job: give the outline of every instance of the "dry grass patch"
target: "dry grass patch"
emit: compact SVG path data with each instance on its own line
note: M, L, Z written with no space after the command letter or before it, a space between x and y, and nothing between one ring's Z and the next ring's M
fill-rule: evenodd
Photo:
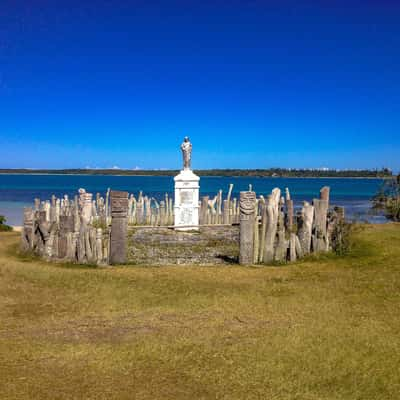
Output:
M394 399L400 396L400 379L398 368L400 361L400 224L390 224L382 226L367 226L357 231L353 250L347 257L323 256L288 266L256 268L230 267L154 267L80 268L68 265L47 263L36 259L22 259L14 253L18 235L11 233L0 233L0 391L2 399L235 399Z

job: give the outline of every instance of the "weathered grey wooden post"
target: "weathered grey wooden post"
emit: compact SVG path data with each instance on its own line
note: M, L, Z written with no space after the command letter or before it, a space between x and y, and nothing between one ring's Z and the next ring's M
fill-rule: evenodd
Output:
M209 196L204 196L202 198L200 210L199 223L200 225L204 225L207 224L207 218L208 206Z
M102 228L97 228L96 231L96 248L97 264L101 264L103 260L103 250L102 237L103 235Z
M287 229L289 236L289 260L292 261L296 261L297 257L296 250L296 239L297 235L295 234L293 230L294 224L294 205L293 201L290 196L290 193L288 188L286 188L286 206L287 216L286 220L287 224Z
M136 210L137 214L137 224L139 225L143 225L144 223L144 199L142 193L142 191L140 191L137 202L137 206Z
M255 192L251 191L241 191L240 194L240 250L239 263L243 265L253 264L254 234L256 196Z
M161 200L160 203L160 209L159 207L160 215L160 226L162 226L167 225L165 221L166 215L166 206L165 201Z
M121 264L126 262L127 232L127 222L128 200L128 192L120 191L112 191L110 192L111 206L111 218L112 216L111 225L110 248L109 260L110 264Z
M108 188L106 193L105 208L105 212L106 224L109 224L109 202L110 188Z
M229 224L230 222L230 215L229 200L223 200L223 224Z
M34 243L35 252L40 255L43 254L46 247L46 243L49 237L48 228L49 224L46 221L46 212L41 210L34 212L34 222L33 226L34 230Z
M173 199L171 198L169 198L169 214L168 225L172 225L174 222L174 212Z
M314 207L308 203L309 202L304 201L302 210L300 215L298 219L298 234L301 245L302 251L305 254L309 254L311 250L311 246L312 230L314 214Z
M70 235L74 230L74 216L60 215L59 230L58 253L58 258L72 258L74 252L72 248L68 248L73 245L71 240L71 244L68 239Z
M34 211L30 207L28 208L24 208L24 224L21 236L22 238L21 244L21 248L23 251L32 250L34 246Z
M255 220L253 228L254 229L253 246L253 263L258 263L259 261L259 245L260 241L259 222L258 212L259 206L259 200L256 198L255 210L254 215Z
M271 195L268 196L267 200L266 209L267 223L265 237L263 262L270 262L274 259L275 247L274 249L275 244L278 225L279 210L280 196L281 192L279 188L273 188Z
M312 238L312 244L314 252L321 252L327 250L327 213L329 206L329 196L330 188L325 186L320 191L320 199L313 199L314 211L314 234Z

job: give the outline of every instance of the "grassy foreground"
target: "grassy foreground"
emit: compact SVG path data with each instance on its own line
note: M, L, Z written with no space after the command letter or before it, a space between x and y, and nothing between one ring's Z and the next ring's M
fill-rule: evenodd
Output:
M282 267L246 268L242 267L88 268L51 264L36 260L24 260L14 255L19 236L14 233L0 233L0 399L321 399L399 399L400 392L400 223L382 226L367 226L356 233L357 243L351 254L343 258L327 256Z

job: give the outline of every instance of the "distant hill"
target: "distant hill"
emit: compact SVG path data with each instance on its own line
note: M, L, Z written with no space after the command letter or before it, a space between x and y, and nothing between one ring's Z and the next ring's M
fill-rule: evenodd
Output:
M361 178L379 178L392 177L392 171L386 168L381 169L347 170L313 169L293 169L272 168L268 169L220 169L194 170L200 176L216 176L271 177L339 177L348 178L352 177ZM49 174L72 175L114 175L137 176L174 176L180 172L177 170L135 170L113 169L0 169L0 174Z

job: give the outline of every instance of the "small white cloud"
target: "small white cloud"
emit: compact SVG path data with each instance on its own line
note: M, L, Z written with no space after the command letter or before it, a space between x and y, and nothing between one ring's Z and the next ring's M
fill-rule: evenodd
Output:
M112 169L117 169L117 170L121 168L118 166L113 166Z

